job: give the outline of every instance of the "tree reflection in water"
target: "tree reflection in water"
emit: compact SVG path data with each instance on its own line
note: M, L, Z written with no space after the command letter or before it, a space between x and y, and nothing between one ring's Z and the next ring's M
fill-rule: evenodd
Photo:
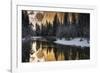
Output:
M75 46L63 45L52 43L54 42L42 41L30 40L26 42L23 42L22 45L22 62L37 62L52 61L57 61L72 60L81 60L85 59L83 60L90 59L90 48L88 47L79 47Z

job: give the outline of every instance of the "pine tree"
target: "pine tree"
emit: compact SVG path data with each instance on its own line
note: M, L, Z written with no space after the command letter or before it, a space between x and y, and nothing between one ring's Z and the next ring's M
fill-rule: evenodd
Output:
M68 13L64 13L64 25L67 25L68 24L67 19L67 17Z
M53 25L53 36L56 36L56 33L59 21L57 18L57 13L54 18Z

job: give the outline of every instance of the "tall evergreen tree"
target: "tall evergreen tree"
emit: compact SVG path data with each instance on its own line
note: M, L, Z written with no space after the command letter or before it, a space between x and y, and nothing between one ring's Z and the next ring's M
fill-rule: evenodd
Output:
M56 36L57 28L59 24L58 25L59 21L57 17L57 13L54 18L53 25L53 36Z
M68 13L64 13L64 25L67 25L68 24L67 19L67 17Z

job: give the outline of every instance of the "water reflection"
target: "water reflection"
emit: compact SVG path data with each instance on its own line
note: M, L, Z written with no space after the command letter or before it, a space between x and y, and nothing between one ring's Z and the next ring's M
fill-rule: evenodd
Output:
M72 46L64 45L56 44L52 42L45 41L33 40L28 40L27 42L23 42L22 45L23 45L22 48L22 62L37 62L52 61L57 61L72 60L76 60L89 59L90 57L90 48L88 47L82 47Z

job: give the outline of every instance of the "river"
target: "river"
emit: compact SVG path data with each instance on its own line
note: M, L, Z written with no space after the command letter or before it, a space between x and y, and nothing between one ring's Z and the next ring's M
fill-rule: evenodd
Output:
M22 62L29 62L31 63L36 62L40 62L55 61L63 61L78 60L89 60L90 58L90 47L72 46L74 45L65 45L54 43L55 42L48 40L40 39L36 40L38 39L29 39L25 41L22 41Z

